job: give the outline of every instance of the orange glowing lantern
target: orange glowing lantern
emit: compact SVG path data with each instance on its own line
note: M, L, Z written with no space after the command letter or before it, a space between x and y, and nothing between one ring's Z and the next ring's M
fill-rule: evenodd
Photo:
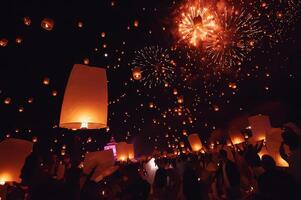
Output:
M81 28L85 25L84 24L82 21L79 21L77 25L78 25L79 28Z
M140 80L142 78L142 74L140 68L139 67L135 67L132 71L132 75L135 81L136 80Z
M89 58L84 58L83 61L84 64L87 65L89 64Z
M268 154L273 157L275 161L277 166L283 167L287 167L289 166L287 162L285 160L284 161L280 155L279 150L282 140L282 135L281 137L282 131L282 129L280 128L271 128L266 134L266 146Z
M108 101L107 82L106 73L105 69L94 67L87 66L79 64L75 64L71 72L66 88L65 92L61 111L60 122L60 127L71 129L78 129L82 128L87 129L92 129L107 128L107 109Z
M4 101L4 104L8 104L7 105L11 103L11 98L7 97Z
M120 142L116 144L116 148L117 158L118 161L127 161L129 157L128 148L128 144L125 142Z
M26 26L30 26L32 21L31 20L28 16L24 17L23 18L23 22Z
M49 31L51 31L54 27L54 20L53 20L49 18L44 18L41 22L41 27L46 30Z
M30 97L30 99L29 97L27 101L29 104L33 103L33 97Z
M18 44L22 43L23 39L21 37L17 37L16 40L15 40L17 44Z
M183 96L179 96L177 100L178 103L181 104L184 102L184 97Z
M50 79L47 77L46 76L43 80L43 84L45 85L49 85L50 83Z
M7 46L8 42L8 40L4 38L0 39L0 46L3 47Z
M134 150L134 145L132 144L127 144L128 157L130 160L134 159L135 155Z
M252 136L249 140L249 142L255 144L259 141L261 140L265 140L266 136L266 133L272 128L271 125L269 117L264 115L255 115L257 116L252 116L248 118L249 124L251 127L253 135Z
M57 96L57 91L55 90L52 91L52 96Z
M173 95L177 95L178 93L177 89L175 87L173 90Z
M134 22L134 27L138 27L139 26L139 22L140 21L136 20Z
M242 115L244 116L240 116L232 120L229 124L228 130L228 134L231 140L232 144L236 145L241 143L246 141L245 140L244 136L241 132L241 130L247 128L245 127L249 126L248 121L248 116L246 115Z
M13 181L20 183L20 176L21 170L24 164L26 157L31 153L32 149L33 143L29 142L25 140L17 139L6 139L0 143L0 182L4 183L5 182L15 182Z
M188 140L191 147L193 151L200 151L202 147L202 143L200 139L198 134L192 134L188 136Z

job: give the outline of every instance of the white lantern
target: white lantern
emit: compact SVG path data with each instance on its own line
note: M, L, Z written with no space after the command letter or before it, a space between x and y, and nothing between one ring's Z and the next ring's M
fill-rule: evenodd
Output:
M107 126L108 98L106 73L105 69L95 67L91 67L79 64L75 64L71 72L65 92L61 111L60 122L60 127L64 128L73 129L78 129L82 128L89 129L93 129L106 128Z
M14 139L10 138L12 139L6 139L0 143L0 183L11 182L17 182L19 183L21 181L19 177L20 177L21 170L24 164L26 157L31 153L32 149L33 143L25 140L18 139Z
M261 115L255 115L257 116L252 116L248 118L249 124L251 127L253 135L252 136L249 140L249 142L255 144L259 141L261 140L265 140L267 132L272 128L271 125L270 121L269 116Z
M202 147L202 143L200 139L198 134L192 134L188 136L188 140L193 151L200 151Z

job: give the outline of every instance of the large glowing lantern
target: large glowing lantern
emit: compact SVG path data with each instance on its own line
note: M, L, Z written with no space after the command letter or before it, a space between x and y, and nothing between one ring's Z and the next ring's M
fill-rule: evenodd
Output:
M19 177L26 158L31 152L32 150L33 143L25 140L10 138L12 139L6 139L0 143L0 183L9 182L19 182L21 181Z
M198 134L192 134L188 136L188 140L191 147L193 151L200 151L202 147L202 143L200 139Z
M269 130L266 135L266 146L268 154L273 157L275 161L277 166L284 167L288 167L288 163L284 160L282 158L280 155L279 150L282 140L282 135L281 137L282 131L282 129L280 128L273 128Z
M252 136L249 140L249 142L254 144L261 140L265 140L267 132L272 128L271 125L269 117L264 115L255 115L257 116L252 116L248 118L249 124L251 127L253 135Z
M245 139L242 133L241 134L241 130L249 126L248 121L248 117L247 115L243 115L233 119L229 124L228 129L228 133L231 140L232 144L235 144L233 145L239 144L245 141Z
M71 72L65 92L61 111L60 122L60 127L71 129L78 129L82 128L87 129L94 129L105 128L107 125L107 104L108 106L107 82L106 73L105 69L87 66L79 64L75 64Z
M128 144L125 142L119 142L119 144L118 142L116 146L117 156L117 160L120 161L127 161L128 159L129 154L128 153Z

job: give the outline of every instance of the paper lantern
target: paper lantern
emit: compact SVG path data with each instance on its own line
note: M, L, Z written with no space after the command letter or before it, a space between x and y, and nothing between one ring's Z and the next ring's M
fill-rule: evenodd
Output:
M22 43L23 39L21 37L17 37L16 40L15 40L17 44L18 44Z
M7 97L4 101L4 103L8 105L9 104L11 103L11 98Z
M49 31L51 31L54 27L54 20L53 20L49 18L44 18L41 22L41 27L46 30Z
M130 160L134 159L135 156L134 151L134 145L132 144L127 144L128 157Z
M7 46L8 42L8 40L4 38L0 39L0 46L3 47Z
M75 64L72 70L66 87L61 111L60 122L60 127L71 129L81 129L79 128L93 129L106 128L107 124L107 104L108 106L107 82L106 73L105 69L94 67L85 66L80 64Z
M30 142L25 140L17 139L6 139L0 143L0 182L12 182L14 181L19 183L21 181L19 177L26 158L31 152L32 150L33 143Z
M46 76L43 80L43 84L45 85L49 85L50 83L50 79L47 77Z
M202 144L198 134L192 134L188 136L188 140L193 151L200 151L202 147Z
M31 19L30 18L26 16L27 17L23 17L23 22L26 26L30 26L31 24Z
M177 100L178 103L181 104L184 102L184 97L183 96L179 96Z
M128 155L128 146L126 145L129 145L125 142L120 142L116 144L117 158L118 161L127 161L128 157L129 153Z
M282 158L280 155L279 150L282 140L282 135L281 137L282 131L282 129L280 128L273 128L269 130L266 135L266 146L268 154L273 157L275 161L277 166L284 167L288 167L288 163L284 160Z
M140 80L142 78L142 74L140 68L139 67L135 67L132 71L132 75L135 81L136 80Z
M229 124L228 129L228 134L231 140L232 144L237 145L235 144L239 144L245 141L245 139L242 133L241 134L241 130L247 128L245 127L249 126L248 120L248 116L245 115L234 118Z
M252 136L249 140L249 142L255 144L259 141L261 140L265 140L266 136L266 133L272 128L271 125L269 117L264 115L255 115L257 116L252 116L248 118L249 124L251 127L253 135Z

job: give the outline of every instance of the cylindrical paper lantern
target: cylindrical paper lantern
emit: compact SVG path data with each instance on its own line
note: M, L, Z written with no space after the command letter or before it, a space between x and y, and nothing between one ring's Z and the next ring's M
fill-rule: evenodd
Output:
M281 133L282 135L282 129L280 128L272 128L267 132L266 139L266 145L268 154L273 157L275 161L277 166L284 167L288 167L288 163L284 160L282 158L280 155L279 150L282 140L282 138Z
M200 151L202 147L202 144L198 134L192 134L188 136L188 140L193 151Z
M116 146L117 156L117 160L120 161L125 161L127 160L129 155L128 152L128 144L125 142L119 142L119 144L118 142Z
M71 129L81 129L79 128L94 129L105 128L107 125L108 100L107 83L106 73L105 69L94 67L87 66L79 64L75 64L72 70L66 87L61 111L60 122L60 127Z
M241 132L242 129L244 129L249 126L248 121L248 116L246 115L242 115L237 117L232 120L231 121L228 126L228 134L231 140L232 144L237 145L235 144L239 144L245 141L245 139L242 133Z
M0 183L11 182L16 181L14 182L19 182L21 181L19 177L26 158L31 152L32 150L33 143L25 140L17 139L6 139L0 143Z
M251 127L253 135L252 136L249 140L249 142L254 144L261 140L265 140L267 132L272 128L271 125L270 121L269 116L261 115L255 115L257 116L252 116L248 118L249 124Z
M134 154L134 145L132 144L127 144L128 157L130 160L134 159L135 155Z

